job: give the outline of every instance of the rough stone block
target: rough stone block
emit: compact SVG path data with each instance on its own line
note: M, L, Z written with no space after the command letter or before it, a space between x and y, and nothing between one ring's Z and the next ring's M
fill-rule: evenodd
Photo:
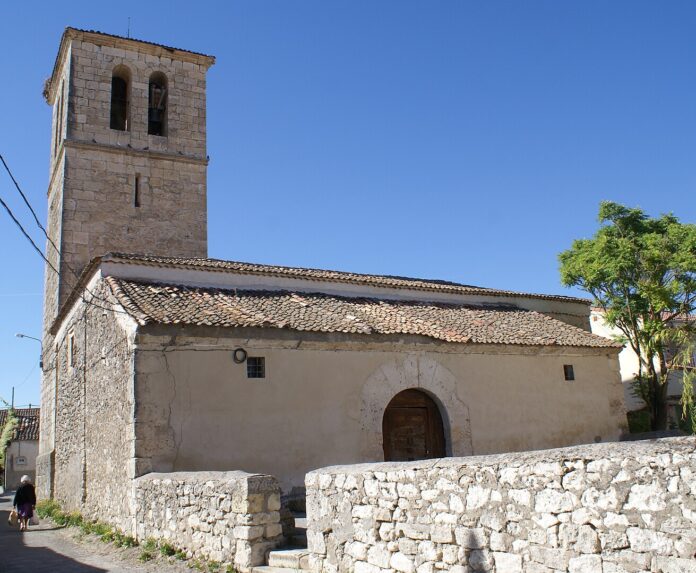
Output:
M390 564L391 568L397 571L404 573L415 573L415 566L412 557L400 552L397 552L391 555Z
M497 571L508 573L522 573L522 559L521 555L516 555L508 553L498 552L494 552L493 557L495 565Z
M569 573L597 573L602 571L602 560L600 556L596 555L583 555L583 556L571 558L569 562L569 567L568 569Z

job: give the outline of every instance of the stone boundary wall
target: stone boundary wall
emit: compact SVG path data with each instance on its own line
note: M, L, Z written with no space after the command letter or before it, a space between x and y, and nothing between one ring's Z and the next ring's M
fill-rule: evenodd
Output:
M652 441L599 444L544 451L399 463L366 464L325 468L306 475L310 565L314 571L369 573L403 572L431 573L435 571L518 573L633 573L642 572L683 573L696 572L696 437Z
M280 486L273 476L233 472L183 472L147 474L134 480L134 503L135 533L138 540L153 538L165 541L198 557L234 565L239 571L248 572L252 566L265 564L266 553L282 542L282 530L280 522Z

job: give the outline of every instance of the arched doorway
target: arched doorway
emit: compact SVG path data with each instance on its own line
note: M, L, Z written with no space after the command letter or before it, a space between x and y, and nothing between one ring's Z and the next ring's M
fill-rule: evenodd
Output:
M437 404L424 392L414 389L409 389L398 393L389 403L384 413L382 427L384 455L385 461L409 461L432 458L445 457L445 441L443 421Z

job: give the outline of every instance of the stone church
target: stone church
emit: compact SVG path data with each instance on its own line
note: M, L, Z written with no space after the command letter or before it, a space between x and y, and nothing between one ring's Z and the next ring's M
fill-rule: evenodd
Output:
M53 495L66 506L119 524L134 510L128 483L150 472L238 470L276 475L286 496L301 495L306 472L324 466L386 460L409 460L535 449L617 439L626 423L615 342L589 333L589 301L570 297L521 293L439 281L207 259L206 170L206 74L215 58L203 54L98 32L66 28L45 94L53 112L49 188L47 266L45 284L41 438L37 470L40 495Z

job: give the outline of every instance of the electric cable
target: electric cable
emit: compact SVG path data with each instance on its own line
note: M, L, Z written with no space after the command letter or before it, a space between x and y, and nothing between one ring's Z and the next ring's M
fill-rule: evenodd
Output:
M46 230L40 222L33 208L12 173L2 154L0 154L0 159L8 174L25 203L31 212L36 223L55 250L60 256L60 252L55 244L48 235ZM0 202L14 222L36 251L51 269L61 278L61 273L46 257L27 232L13 213L9 206L0 197ZM85 299L83 294L81 299L87 304L91 304L96 307L105 310L127 314L127 312L112 308L106 308ZM106 304L116 304L95 294L85 285L84 289L94 298ZM62 261L65 265L72 273L77 280L81 277L66 261Z

